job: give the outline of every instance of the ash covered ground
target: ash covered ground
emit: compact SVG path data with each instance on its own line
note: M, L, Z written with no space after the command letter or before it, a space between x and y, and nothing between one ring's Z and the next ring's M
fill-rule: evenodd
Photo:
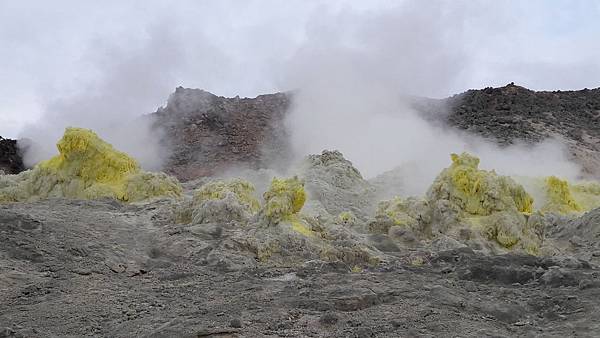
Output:
M309 155L285 175L264 166L273 158L286 153L285 132L276 128L289 104L284 93L252 99L224 99L202 91L178 89L165 108L155 113L165 126L172 146L177 148L166 169L184 182L180 184L166 175L144 172L129 157L106 144L90 131L72 129L59 143L60 155L28 171L0 177L0 336L15 337L81 336L144 337L485 337L535 337L596 336L599 328L600 270L600 187L595 182L568 182L555 177L534 178L527 184L479 168L479 159L466 153L453 155L423 196L391 198L388 187L377 178L368 180L338 150ZM498 112L485 114L454 104L451 112L441 110L437 101L418 102L426 113L473 126L473 131L508 142L520 138L538 142L553 125L576 145L593 153L593 124L561 115L531 123L548 125L530 136L498 127L477 117L458 119L459 114L500 115L510 111L519 116L548 116L547 110L568 111L571 116L583 109L591 120L597 109L597 90L567 94L586 96L586 104L564 106L560 104L526 113L513 104L540 106L536 99L512 100L509 95L524 93L532 97L558 94L528 92L509 86L502 89L464 93L468 97L488 94L506 98L466 100L488 107L491 101ZM246 163L248 168L224 175L225 167ZM574 134L577 121L591 130ZM535 186L544 197L528 193ZM583 167L593 176L593 166ZM492 121L506 121L501 115Z

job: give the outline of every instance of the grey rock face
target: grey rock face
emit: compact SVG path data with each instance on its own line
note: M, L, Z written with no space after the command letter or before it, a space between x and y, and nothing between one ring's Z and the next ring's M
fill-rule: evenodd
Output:
M369 182L365 180L357 169L338 151L331 151L325 150L319 155L309 155L304 162L301 172L301 176L305 182L305 186L310 198L321 203L323 207L330 215L337 216L344 212L350 212L360 219L364 219L374 209L375 197L375 189Z

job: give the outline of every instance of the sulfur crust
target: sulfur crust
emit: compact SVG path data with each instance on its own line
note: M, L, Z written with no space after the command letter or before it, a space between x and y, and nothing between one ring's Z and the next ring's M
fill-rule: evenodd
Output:
M467 153L462 153L461 155L451 154L452 165L443 171L434 182L430 190L430 195L446 194L451 201L456 204L465 212L471 215L486 216L499 211L516 209L517 212L529 213L533 212L533 198L519 185L509 177L497 175L494 171L487 171L478 169L479 159Z
M304 187L304 183L296 177L286 179L274 178L273 179L269 188L263 195L265 202L263 209L263 214L269 224L275 224L300 212L306 200L306 193Z

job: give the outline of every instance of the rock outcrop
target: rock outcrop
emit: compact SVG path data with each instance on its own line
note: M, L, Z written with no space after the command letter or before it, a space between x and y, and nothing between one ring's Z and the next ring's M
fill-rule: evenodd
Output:
M0 137L0 172L4 172L6 174L16 174L24 170L24 166L23 162L22 157L18 148L16 140L7 139Z
M431 103L429 110L438 110L450 125L491 139L499 144L506 145L518 142L535 143L549 137L558 137L568 144L571 157L583 167L584 173L596 178L600 177L600 88L574 91L534 91L512 84L502 87L467 91L444 100L446 112L439 111L442 106L438 101Z
M151 115L157 126L164 131L163 139L172 152L164 170L184 181L204 176L209 176L234 166L251 168L270 167L276 166L279 161L285 162L288 151L288 137L285 129L281 124L290 103L289 95L282 93L263 95L253 98L228 98L217 96L203 90L178 87L169 98L167 105Z

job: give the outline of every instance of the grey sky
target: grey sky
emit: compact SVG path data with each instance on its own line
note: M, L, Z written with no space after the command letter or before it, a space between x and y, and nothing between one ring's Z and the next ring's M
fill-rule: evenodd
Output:
M154 111L177 85L203 88L220 95L252 96L310 84L304 80L302 72L318 72L320 68L305 65L311 58L337 63L328 53L328 45L333 44L345 63L364 67L364 72L381 72L380 76L390 78L381 82L415 94L442 97L471 88L502 85L512 81L533 89L574 89L600 86L600 1L411 1L137 1L0 1L0 136L18 137L27 124L33 123L45 116L56 116L91 109L99 120L105 114L130 116ZM106 112L123 102L123 111ZM99 108L90 109L89 104L98 104Z

